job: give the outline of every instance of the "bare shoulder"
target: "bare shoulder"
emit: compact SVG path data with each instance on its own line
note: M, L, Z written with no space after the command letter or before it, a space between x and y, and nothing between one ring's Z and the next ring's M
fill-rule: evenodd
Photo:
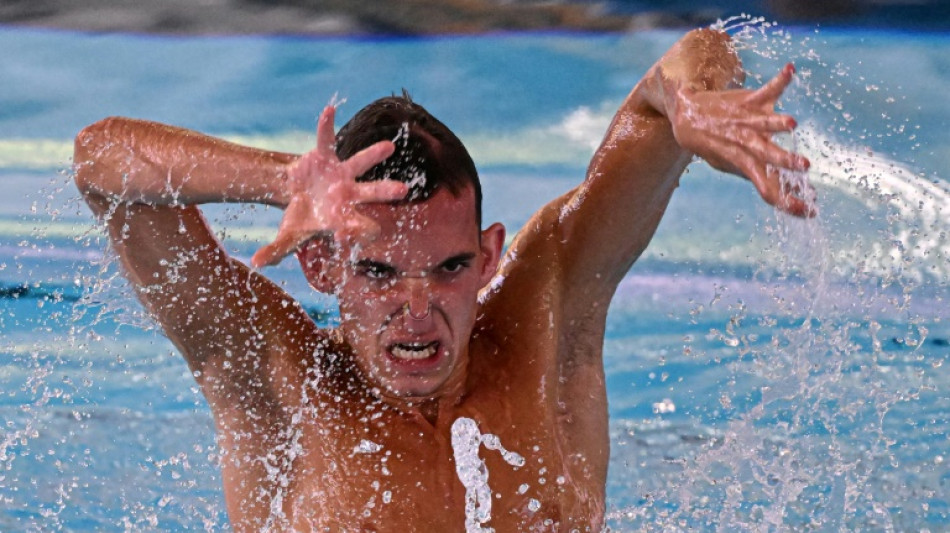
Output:
M609 280L604 278L601 290L592 289L581 295L572 284L569 267L573 251L569 226L562 222L571 215L573 192L552 201L533 216L511 243L496 276L481 296L482 306L479 325L484 328L485 334L505 351L515 348L521 353L531 353L531 360L539 365L537 372L562 372L568 369L561 363L582 359L599 365L603 333L603 324L612 291ZM518 358L518 365L526 364L525 358Z
M616 245L609 242L581 244L588 236L577 227L577 219L595 217L586 204L589 193L583 184L550 202L536 212L514 238L507 250L494 280L484 291L481 299L486 315L509 323L513 317L522 316L538 319L550 318L566 320L564 328L556 330L570 335L580 319L590 316L606 316L601 303L608 304L617 283L616 277L598 273L578 275L576 265L589 247L608 248Z
M508 247L491 282L482 292L479 299L482 306L483 319L497 325L504 323L512 324L523 318L536 317L539 306L557 299L562 289L561 239L558 215L566 204L567 196L562 196L548 204L532 216L514 237Z
M280 359L295 360L318 331L305 312L287 293L228 253L215 236L196 204L211 201L263 201L271 197L264 185L273 188L281 168L292 156L237 146L196 132L157 123L112 117L89 126L77 135L74 156L76 186L107 231L112 246L137 297L182 354L211 401L229 385L240 388L262 383L263 373ZM216 387L209 387L208 376L218 376Z
M217 240L196 206L156 206L123 203L106 208L104 219L112 245L139 300L183 355L213 407L218 400L230 401L238 391L249 396L276 394L275 389L268 384L277 382L302 356L311 355L321 333L303 307L277 285L229 255Z

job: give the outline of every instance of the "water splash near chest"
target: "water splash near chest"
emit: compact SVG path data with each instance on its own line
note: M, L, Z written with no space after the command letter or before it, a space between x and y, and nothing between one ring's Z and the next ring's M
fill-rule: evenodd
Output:
M503 447L498 436L491 434L482 434L475 420L461 416L453 424L451 430L451 442L458 476L466 490L465 513L466 533L483 533L494 532L492 528L483 527L491 518L491 492L488 482L489 473L485 461L478 456L479 450L483 444L489 450L499 451L506 463L516 468L524 465L525 461L522 456Z

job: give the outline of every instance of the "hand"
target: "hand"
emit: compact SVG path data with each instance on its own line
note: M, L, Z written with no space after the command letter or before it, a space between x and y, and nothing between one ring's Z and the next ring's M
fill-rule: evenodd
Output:
M674 132L679 144L701 157L716 169L745 177L753 182L762 198L771 205L796 216L815 216L814 207L808 205L804 198L810 191L801 190L801 186L788 183L780 178L780 170L805 171L811 164L804 156L784 150L772 141L773 133L792 131L797 125L793 117L776 113L774 109L778 99L791 82L795 68L789 63L768 83L756 90L696 91L686 89L678 91L671 114Z
M276 264L313 237L330 237L339 242L364 238L371 239L378 235L379 227L372 219L360 213L355 207L360 204L397 201L404 198L408 190L406 183L391 180L357 183L354 179L391 156L395 148L391 141L381 141L364 149L345 161L340 161L335 152L334 116L335 108L329 105L323 112L318 122L316 147L286 167L287 183L291 196L274 241L258 250L250 261L255 268Z

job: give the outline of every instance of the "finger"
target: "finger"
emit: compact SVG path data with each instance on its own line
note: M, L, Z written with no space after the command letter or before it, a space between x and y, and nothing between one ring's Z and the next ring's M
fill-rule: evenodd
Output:
M758 135L747 136L744 141L740 143L745 149L755 156L762 160L767 164L777 167L797 171L806 171L810 166L810 162L805 156L783 149L773 142Z
M713 144L712 148L719 154L729 154L728 158L721 161L708 161L714 168L743 176L753 183L762 199L770 205L795 216L804 217L811 217L817 215L817 210L814 205L800 198L802 191L798 191L795 195L789 186L783 186L778 169L765 164L762 159L758 157L741 144L727 143L720 141Z
M779 209L784 212L791 215L802 218L811 218L818 215L817 207L798 196L788 193L783 193L775 205Z
M778 207L784 196L777 179L770 179L768 170L766 166L761 164L752 164L749 168L745 170L750 180L755 186L761 198L768 204L775 207Z
M751 178L744 170L754 162L753 159L739 142L721 139L707 139L706 153L700 155L708 164L717 170L749 179Z
M751 178L764 201L781 211L794 216L804 218L809 218L817 215L817 208L800 196L801 192L795 194L787 183L782 184L781 174L778 169L765 165L750 170Z
M719 153L725 153L724 150L729 150L728 165L722 165L727 168L730 164L735 170L731 172L740 175L752 182L761 197L770 205L774 206L779 202L782 190L777 171L770 174L770 168L758 157L741 144L724 147L726 143L718 143L724 146L718 146Z
M797 121L789 115L771 114L760 115L737 118L735 121L738 126L759 130L771 133L786 132L794 130L797 126Z
M810 162L806 156L783 149L771 140L771 136L763 135L759 132L730 127L722 130L721 135L732 144L761 159L766 163L782 168L798 171L806 171L810 166ZM720 143L716 145L721 149L724 145ZM722 152L723 154L732 152Z
M318 121L317 132L317 148L320 154L325 157L336 157L335 148L335 134L334 130L335 106L329 105L324 108Z
M753 92L750 98L750 102L764 104L773 102L778 99L791 82L795 71L793 65L789 63L774 77L768 82L757 90Z
M393 154L395 147L393 142L387 140L378 142L358 152L348 159L343 163L348 173L355 177L362 175L376 165L384 161Z
M746 151L742 150L734 157L734 163L738 170L738 173L753 183L761 197L770 205L774 205L778 198L779 187L777 181L770 182L766 170L766 165Z
M778 207L787 213L800 217L806 217L810 218L816 216L818 213L817 207L814 203L815 197L815 192L813 187L804 175L797 175L779 171L779 178L782 188L782 195Z
M272 266L277 264L285 257L295 251L297 247L307 240L307 236L290 233L279 233L273 242L260 248L251 258L251 263L254 268L260 268L264 266Z
M355 188L353 201L356 203L379 203L394 202L403 200L408 192L409 186L405 183L393 180L386 179L386 180L357 184Z

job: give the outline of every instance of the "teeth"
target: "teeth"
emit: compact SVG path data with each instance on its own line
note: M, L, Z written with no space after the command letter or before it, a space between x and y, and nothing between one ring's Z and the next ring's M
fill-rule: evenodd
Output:
M405 360L419 360L428 358L434 355L437 349L437 343L431 343L426 345L408 345L400 344L394 345L391 351L393 355L397 358Z

